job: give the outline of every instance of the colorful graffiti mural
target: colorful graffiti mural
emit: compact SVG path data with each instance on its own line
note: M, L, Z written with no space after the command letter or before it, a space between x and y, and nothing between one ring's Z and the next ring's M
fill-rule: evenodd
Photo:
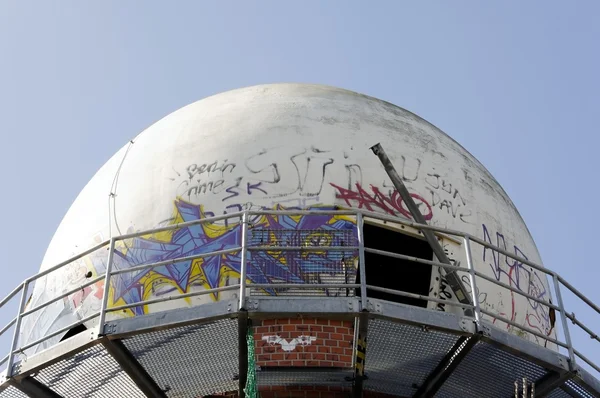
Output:
M241 250L228 253L176 262L170 264L113 276L109 296L109 305L122 305L150 299L239 284L241 269ZM198 224L119 242L115 249L112 269L117 270L241 247L242 227L239 217L237 223L230 220L225 226L214 223ZM357 251L350 249L332 251L266 250L248 251L247 283L274 284L273 289L264 289L265 294L279 294L281 290L274 287L276 283L308 284L327 281L329 277L343 276L343 280L353 283L356 272ZM248 246L288 246L356 246L356 222L349 217L316 214L303 216L273 215L254 216L249 226ZM178 198L175 202L175 215L170 222L174 224L207 218L207 214L201 205L195 205ZM96 273L104 272L106 259L95 255L92 259ZM148 306L132 308L130 316L148 312ZM335 207L312 207L308 210L332 211ZM220 300L221 294L211 293L211 300ZM287 210L279 205L273 210Z

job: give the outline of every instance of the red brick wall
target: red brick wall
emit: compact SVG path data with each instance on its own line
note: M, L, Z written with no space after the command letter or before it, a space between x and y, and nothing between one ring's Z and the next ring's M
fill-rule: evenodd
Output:
M287 366L332 367L351 368L352 363L354 332L354 323L350 321L319 319L309 318L311 319L290 318L292 319L268 319L256 324L260 321L254 321L254 335L256 354L256 362L258 366L265 367ZM277 336L285 340L284 345L301 335L313 337L313 341L306 345L297 344L293 350L289 351L282 350L282 344L270 343L262 339L267 336Z

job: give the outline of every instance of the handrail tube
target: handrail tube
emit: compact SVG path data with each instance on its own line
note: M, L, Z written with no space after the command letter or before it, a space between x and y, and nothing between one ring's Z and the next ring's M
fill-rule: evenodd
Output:
M569 283L565 280L559 275L557 273L558 280L574 294L583 301L591 307L598 313L600 314L600 307L599 307L586 297Z
M473 241L481 245L505 255L524 264L527 264L535 269L550 275L555 273L543 267L524 258L522 258L498 247L490 244L470 234L461 231L432 226L402 219L391 216L387 216L382 214L370 211L360 211L365 217L377 219L384 221L401 224L407 226L417 229L426 229L438 232L461 237L467 237Z
M243 212L232 212L224 215L204 218L185 222L168 225L167 226L144 230L128 234L119 235L114 237L117 241L134 238L138 237L176 229L182 228L199 224L210 223L227 219L234 218L238 218L242 216Z
M417 229L425 229L430 230L436 232L445 233L457 236L464 237L465 233L457 230L448 229L444 229L444 228L426 224L421 224L417 222L395 216L391 216L371 211L364 210L360 210L364 217L369 218L377 219L383 221L400 224Z
M111 276L138 271L142 270L180 262L185 261L214 256L236 252L241 250L241 247L236 247L207 253L203 253L194 255L171 259L161 261L149 264L145 264L111 271Z
M401 296L428 301L430 301L442 304L447 304L453 306L464 308L474 309L475 307L474 305L461 303L459 302L454 302L447 300L438 299L433 297L427 296L406 292L370 285L366 285L367 289L391 294Z
M570 370L575 370L575 358L574 349L571 338L570 333L569 326L567 320L566 313L561 291L559 279L557 273L552 277L557 300L557 303L561 309L560 313L563 330L564 337L566 342L568 346L567 348L569 353L570 365L569 363Z
M598 372L600 373L600 367L599 367L586 357L577 350L574 349L574 351L575 355L576 355L582 359L589 365L593 368Z
M10 354L8 354L0 360L0 366L2 366L9 358Z
M82 285L64 293L59 296L55 297L50 300L43 303L22 313L21 316L26 316L48 306L53 303L58 301L85 288L94 284L104 279L106 275L101 275L89 281Z
M16 353L22 352L55 336L68 331L73 328L80 325L85 323L99 316L99 312L90 315L68 325L41 338L19 348L13 352Z
M239 284L234 285L226 286L220 288L208 289L202 291L189 293L173 296L167 296L167 297L148 300L141 301L129 304L107 308L105 311L106 313L111 312L127 309L135 307L142 306L168 301L183 299L198 296L206 295L212 293L239 289Z
M422 259L417 257L404 255L396 253L365 247L365 252L376 254L384 256L391 257L424 264L428 265L437 266L458 271L465 272L465 273L469 272L467 268L462 267L448 264L435 261Z
M249 251L306 251L310 252L329 251L350 251L359 250L359 246L248 246L247 249Z
M474 312L475 320L477 328L480 328L481 324L480 323L481 318L480 309L480 304L478 296L478 292L476 278L476 273L472 259L472 255L469 238L465 236L464 241L464 245L467 264L467 267L469 271L468 277L471 285L471 295L472 301L475 307Z
M249 216L262 215L267 215L300 216L323 215L337 215L344 216L342 215L355 216L358 212L355 210L253 210L248 212Z
M566 313L565 316L569 319L576 325L580 327L582 329L589 334L590 338L596 340L600 342L600 337L590 329L584 324L577 319L573 315Z
M106 314L106 310L108 306L108 300L110 292L111 276L112 267L114 262L113 258L114 258L116 240L115 238L111 238L109 246L109 251L106 265L104 287L101 304L99 316L98 329L98 335L103 335L104 331L104 323Z
M555 274L555 272L549 269L544 267L524 258L518 256L496 246L490 244L479 238L469 234L467 234L470 239L475 242L487 248L502 254L513 259L529 266L547 275L551 276Z
M542 300L511 286L507 284L490 277L475 270L475 275L496 285L507 289L513 292L523 296L538 303L553 309L560 312L560 308L556 305Z
M553 338L544 335L534 330L524 326L516 323L506 318L483 309L480 310L484 314L513 326L517 328L532 334L540 338L551 342L564 348L569 348L567 344Z
M6 372L7 372L7 377L12 377L13 373L14 353L19 341L20 326L23 318L20 314L23 312L26 305L28 289L30 281L25 280L22 285L20 302L17 313L16 318L9 355Z
M17 317L14 317L11 321L0 330L0 336L4 334L10 327L14 325L17 319Z
M259 288L264 289L269 288L273 289L284 288L297 288L302 290L305 289L336 288L358 288L362 285L358 284L349 284L337 283L312 284L308 283L304 284L298 283L278 283L266 284L248 284L248 288Z
M368 296L367 298L366 279L365 252L364 237L364 219L362 213L357 213L356 217L357 227L357 238L359 245L359 265L361 300L361 311L367 311L367 304Z
M104 246L110 241L106 240L74 256L54 266L41 271L25 280L29 282L32 282L71 263L102 248Z
M239 296L238 309L242 312L245 308L247 276L247 251L248 247L247 243L248 235L248 212L244 212L241 220L242 224L241 239L240 267L240 292Z
M19 293L22 287L22 283L21 283L10 292L0 303L0 308L2 307L9 301L17 294Z

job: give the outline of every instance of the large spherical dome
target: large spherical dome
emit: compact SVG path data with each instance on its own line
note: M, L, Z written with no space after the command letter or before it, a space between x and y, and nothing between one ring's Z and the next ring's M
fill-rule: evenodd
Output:
M485 168L461 146L437 128L416 115L384 101L341 89L316 85L292 84L275 84L244 88L212 96L180 109L154 124L118 151L87 184L68 211L55 234L40 269L46 269L109 237L192 219L241 211L246 209L301 208L324 206L360 209L409 218L410 214L398 196L378 159L368 148L381 142L429 224L467 232L536 262L541 262L534 242L517 210L502 188ZM25 319L26 340L33 340L98 310L104 287L100 282L77 296L61 301ZM546 333L550 330L547 314L540 314L526 299L482 281L480 295L484 308ZM548 297L548 288L544 277L522 267L513 260L482 249L473 254L479 271L527 292L535 289ZM67 270L54 272L36 284L31 303L36 304L81 284L87 273L100 274L106 269L105 252L84 259ZM193 288L190 278L194 271L188 266L156 278L131 280L110 296L115 303L146 299L162 289L186 292ZM135 264L132 258L149 258L158 253L180 253L190 242L177 241L177 236L167 234L150 239L136 250L131 246L121 249L123 266ZM204 271L200 288L219 286L239 276L233 267L223 263ZM460 243L448 241L448 252L459 260L463 258ZM432 277L432 295L450 294ZM168 307L157 305L144 307L143 311L158 311ZM213 239L220 231L212 231L209 235ZM167 305L194 305L174 302ZM204 299L219 300L219 295Z

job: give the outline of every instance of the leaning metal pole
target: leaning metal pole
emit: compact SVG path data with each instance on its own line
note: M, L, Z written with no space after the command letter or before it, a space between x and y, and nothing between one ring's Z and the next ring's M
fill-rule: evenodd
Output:
M413 218L418 224L427 224L425 219L410 194L381 145L379 143L370 148L373 152L380 160L386 172L390 178L394 186L402 198ZM455 271L444 270L446 274L446 278L458 301L465 304L472 304L469 295L460 279ZM449 259L433 233L427 229L422 229L421 232L431 247L438 260L442 263L452 265ZM472 309L465 309L465 315L472 316Z

